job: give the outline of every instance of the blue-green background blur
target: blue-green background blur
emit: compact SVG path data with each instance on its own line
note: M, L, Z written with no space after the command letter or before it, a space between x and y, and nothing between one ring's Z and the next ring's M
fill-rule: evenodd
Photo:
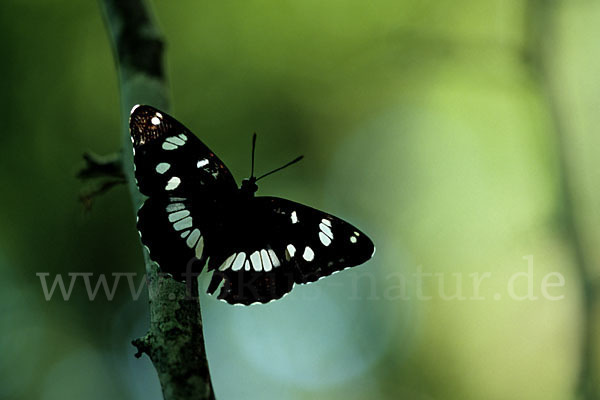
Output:
M598 280L600 253L600 137L596 131L600 121L600 3L596 1L438 0L255 0L221 1L161 0L152 4L167 42L166 67L172 91L172 112L224 160L238 181L249 174L250 137L258 132L257 168L260 174L304 153L305 161L261 182L259 195L277 195L324 209L356 224L374 239L378 252L369 263L295 290L283 300L264 306L234 307L202 296L207 350L218 399L262 399L575 400L584 318L583 283L575 250L580 249L592 280ZM105 273L144 272L131 201L124 185L98 198L88 214L77 200L82 184L75 178L84 150L105 154L118 150L121 141L118 88L113 59L98 4L92 1L3 0L0 4L1 61L0 66L0 399L160 399L157 375L147 357L135 360L130 340L144 334L148 325L147 293L135 302L123 280L111 302L102 295L90 302L81 279L66 302L58 292L46 302L37 273L63 274L68 284L68 272ZM507 288L512 275L528 271L528 256L533 256L532 281L521 275L514 290L521 296L532 287L536 300L512 300ZM542 296L543 276L554 271L564 276L564 286L548 289L559 301ZM470 275L490 273L476 296ZM443 297L457 292L457 279L462 279L462 300ZM415 272L433 273L419 286ZM571 215L577 235L568 227Z

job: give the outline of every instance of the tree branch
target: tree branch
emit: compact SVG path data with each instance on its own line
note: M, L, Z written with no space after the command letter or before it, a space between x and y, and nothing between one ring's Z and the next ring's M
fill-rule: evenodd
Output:
M160 275L156 266L150 259L148 252L143 249L148 281L151 320L148 334L132 342L138 349L137 357L145 353L150 357L158 373L165 400L214 399L204 344L200 306L197 296L188 296L185 284ZM122 159L123 171L127 180L133 204L136 210L143 204L144 198L138 190L134 178L132 146L128 129L129 110L136 104L150 104L168 112L168 86L164 77L162 56L164 43L145 0L100 0L106 27L109 33L116 61L119 79L121 103L123 155ZM193 281L192 293L197 294L197 283Z
M85 183L80 191L79 198L80 202L84 205L86 211L90 210L94 199L110 190L114 186L127 183L123 170L121 159L121 153L116 153L106 156L101 156L91 153L84 153L83 157L85 162L85 166L77 172L77 177Z

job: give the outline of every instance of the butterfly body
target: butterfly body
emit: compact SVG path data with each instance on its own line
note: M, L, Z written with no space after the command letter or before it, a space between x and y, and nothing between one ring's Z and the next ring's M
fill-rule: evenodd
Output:
M281 297L290 291L294 285L312 282L336 272L365 262L373 255L375 248L370 239L355 227L334 216L304 205L276 197L254 196L258 188L255 176L243 180L239 189L232 175L219 158L179 122L165 113L148 106L135 106L131 112L130 127L134 152L135 174L140 191L149 197L138 212L138 229L143 243L148 249L152 260L176 279L185 280L200 272L205 265L213 274L208 291L213 293L221 286L218 297L232 304L264 303Z

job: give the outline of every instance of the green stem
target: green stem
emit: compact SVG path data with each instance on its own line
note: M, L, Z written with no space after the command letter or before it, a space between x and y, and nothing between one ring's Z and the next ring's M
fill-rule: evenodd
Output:
M530 63L533 75L545 100L557 137L557 149L560 165L560 200L562 208L562 220L565 233L565 239L573 251L576 272L581 282L582 326L580 350L580 361L576 389L578 398L585 400L600 400L600 394L596 380L594 358L596 344L594 330L596 319L595 305L597 296L593 281L581 230L575 209L576 189L572 180L571 160L567 154L570 144L568 132L564 122L557 92L551 72L551 63L556 54L551 47L555 42L554 20L557 12L557 5L561 3L556 0L528 0L527 22L529 43L526 50L526 58Z
M200 306L197 296L190 299L183 284L162 276L149 258L148 252L143 249L148 281L151 323L148 334L132 342L138 349L138 357L144 352L150 357L158 373L165 400L214 399L204 344ZM119 78L122 122L123 166L135 210L143 204L144 197L138 190L134 177L132 148L128 127L130 109L136 104L149 104L168 112L168 85L164 76L162 55L164 46L162 36L154 21L148 5L142 0L101 0L100 4L113 49Z

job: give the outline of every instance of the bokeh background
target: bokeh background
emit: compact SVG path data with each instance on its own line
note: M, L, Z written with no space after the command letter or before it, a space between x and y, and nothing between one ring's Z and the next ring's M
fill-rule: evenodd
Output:
M250 134L258 131L258 172L273 168L302 153L304 162L261 182L260 194L290 198L347 218L373 237L378 249L374 260L309 286L297 288L285 299L264 306L236 307L202 296L207 350L218 399L493 399L593 400L598 392L598 309L595 300L600 258L599 168L600 80L600 3L595 1L507 0L290 0L200 1L155 1L153 5L168 44L166 56L174 116L186 124L225 161L238 181L249 174ZM134 301L124 280L111 301L101 294L91 302L80 279L67 301L58 292L47 302L37 273L61 274L68 284L68 272L102 273L144 272L128 189L119 186L97 199L88 213L77 200L83 184L75 178L84 150L107 155L120 147L118 86L110 47L97 2L3 0L0 4L0 31L2 36L0 167L0 399L161 399L156 373L147 357L135 360L130 340L144 334L148 325L147 294ZM548 273L559 273L565 284L547 290L556 300L543 296L542 282ZM532 272L512 280L519 296L531 290L536 299L514 300L507 289L512 276ZM477 294L471 274L488 274ZM592 394L577 396L582 380Z

